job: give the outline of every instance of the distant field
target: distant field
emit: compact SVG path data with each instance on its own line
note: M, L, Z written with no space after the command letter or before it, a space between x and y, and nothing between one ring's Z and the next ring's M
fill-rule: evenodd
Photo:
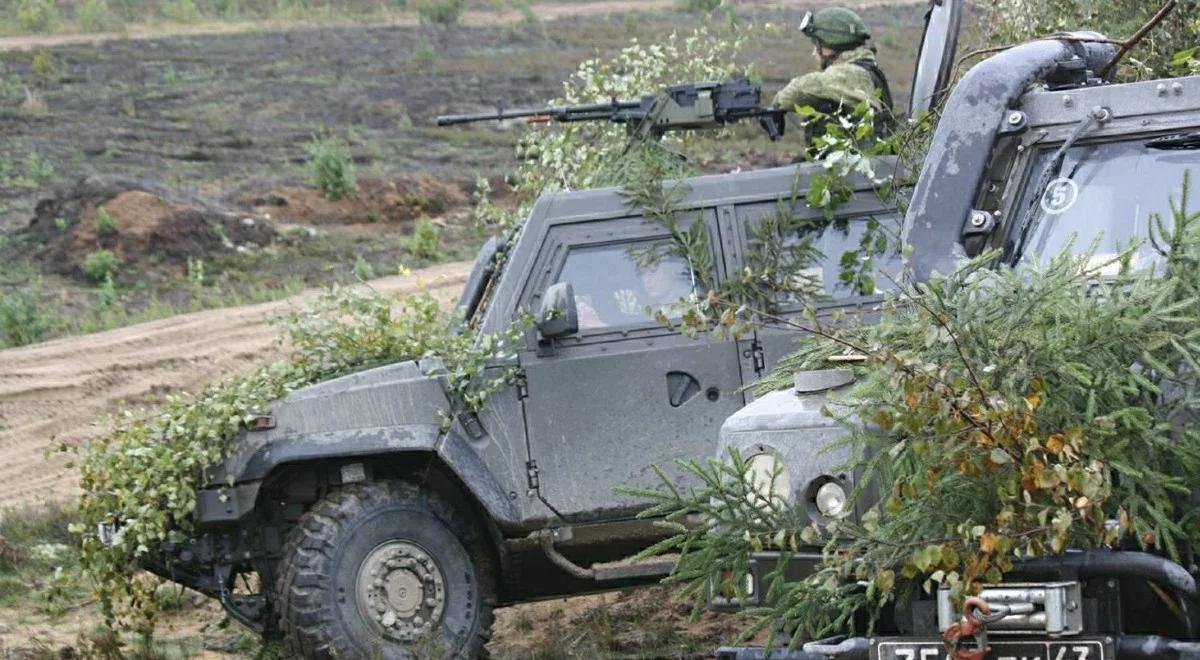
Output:
M194 309L272 299L312 285L395 272L398 263L416 267L444 258L468 258L487 233L467 220L476 178L487 177L502 194L520 126L485 124L462 128L436 128L435 115L548 102L581 60L618 50L635 38L644 44L718 19L677 10L672 2L623 2L534 5L557 12L551 21L504 13L487 24L296 27L260 31L121 39L0 52L0 294L41 281L40 297L65 320L54 334L86 332ZM767 98L792 76L813 69L809 41L796 32L800 8L750 5L738 9L736 21L751 34L738 62L761 76ZM899 104L907 97L923 10L919 4L862 7ZM756 127L744 126L722 139L705 140L691 157L707 172L788 163L801 149L797 134L771 145ZM346 140L363 187L353 200L331 205L319 199L308 184L306 148L318 132ZM110 241L90 228L112 186L75 187L82 177L120 178L153 197L124 198ZM115 250L123 265L114 276L118 304L98 314L97 305L113 297L84 276L84 260L99 248ZM147 213L193 207L202 209L206 224L181 245L161 246L161 234L177 235L178 217L160 227ZM442 227L443 249L432 258L411 256L404 251L414 219L427 215ZM34 228L25 231L42 199L53 199ZM249 233L222 212L259 223ZM188 269L202 261L203 288ZM242 246L229 232L251 235ZM652 11L625 12L632 5Z
M634 37L647 44L672 30L686 31L711 20L695 14L660 12L569 17L531 24L516 22L494 26L411 26L308 28L256 33L112 41L47 49L40 67L34 67L35 52L0 53L0 152L16 162L33 152L54 168L54 176L38 182L43 186L93 171L154 180L179 191L221 198L269 180L301 175L303 148L313 131L325 128L350 137L358 164L369 173L383 175L421 173L472 179L476 174L498 174L510 168L515 134L485 125L472 129L436 129L432 120L439 113L544 102L555 95L564 79L582 59L618 49ZM793 75L812 69L809 42L794 30L800 9L751 7L738 13L740 23L757 27L741 58L758 69L769 94ZM863 8L899 102L906 98L921 20L920 4ZM8 186L0 192L0 228L21 224L41 191L30 187ZM43 103L41 108L24 107L27 89Z

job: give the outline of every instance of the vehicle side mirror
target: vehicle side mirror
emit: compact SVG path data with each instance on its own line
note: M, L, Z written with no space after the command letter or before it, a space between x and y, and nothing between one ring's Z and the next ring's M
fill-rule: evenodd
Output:
M556 338L570 335L578 332L578 313L571 283L561 282L553 284L547 288L542 300L536 323L539 332L543 338Z

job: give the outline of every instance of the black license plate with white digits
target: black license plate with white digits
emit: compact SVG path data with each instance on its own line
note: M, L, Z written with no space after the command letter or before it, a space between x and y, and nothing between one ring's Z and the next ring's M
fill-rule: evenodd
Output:
M1111 660L1115 658L1109 646L1100 640L1077 640L1065 641L1032 640L1028 641L993 641L989 643L991 650L984 660ZM871 660L946 660L948 656L940 639L879 639L871 646Z

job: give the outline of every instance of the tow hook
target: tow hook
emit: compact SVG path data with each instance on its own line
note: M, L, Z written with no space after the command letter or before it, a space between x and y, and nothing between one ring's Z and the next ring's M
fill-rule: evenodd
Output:
M987 637L987 625L1008 615L1007 608L1000 608L994 613L989 603L976 595L964 600L962 620L951 625L943 632L943 642L949 658L953 660L983 660L990 650ZM973 642L973 646L967 646L963 643L968 639Z

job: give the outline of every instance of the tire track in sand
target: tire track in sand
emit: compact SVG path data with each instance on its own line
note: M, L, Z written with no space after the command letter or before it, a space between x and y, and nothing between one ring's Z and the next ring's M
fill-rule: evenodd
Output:
M233 373L245 372L284 355L278 340L281 331L269 321L297 308L316 294L309 292L282 301L196 312L90 335L70 337L30 346L0 351L0 468L0 510L73 497L77 491L77 475L66 467L68 455L47 452L62 443L73 445L100 436L108 427L104 417L131 406L151 409L171 394L194 392ZM471 262L455 262L370 282L375 289L396 295L419 291L422 279L431 291L448 298L458 293L469 271Z

